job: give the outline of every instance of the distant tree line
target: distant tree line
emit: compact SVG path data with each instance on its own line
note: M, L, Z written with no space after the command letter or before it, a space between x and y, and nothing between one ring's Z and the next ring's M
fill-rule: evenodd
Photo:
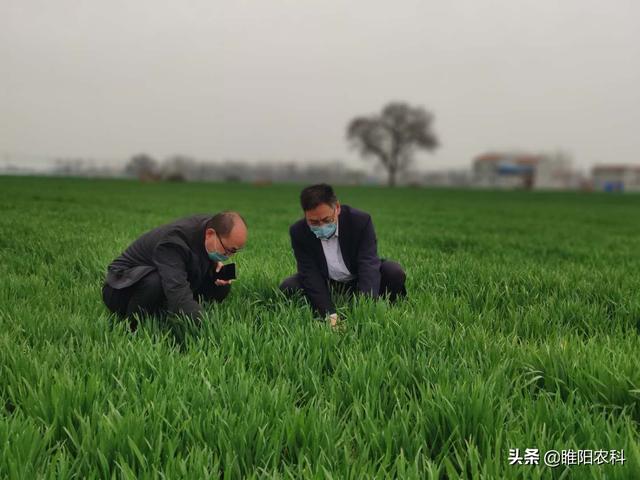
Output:
M146 153L139 153L130 158L123 170L113 166L99 165L90 160L78 159L58 159L52 173L59 175L100 176L126 176L145 181L228 181L273 182L311 182L324 181L336 183L377 183L377 175L367 175L362 171L344 168L338 160L321 160L307 164L291 162L287 163L266 162L252 163L240 160L227 160L220 162L205 162L183 155L173 155L161 161ZM434 116L421 106L412 106L403 102L390 102L377 114L355 117L347 124L346 137L349 144L361 154L364 159L378 159L378 166L386 171L389 187L399 182L407 184L419 184L423 182L411 168L416 152L420 150L433 151L439 146L439 141L433 130ZM444 180L432 178L431 181L450 181L450 177ZM466 178L454 181L466 182Z
M217 181L282 182L313 182L319 180L338 183L363 183L368 180L363 171L345 168L340 161L330 160L319 161L311 164L263 162L254 164L240 160L228 160L220 162L210 162L200 161L184 155L174 155L161 162L146 153L133 155L124 168L124 175L148 182L159 181Z
M414 159L415 152L421 149L431 151L439 147L439 141L433 130L433 115L422 107L415 107L403 102L389 102L379 114L355 117L347 127L347 138L352 147L356 148L364 158L377 158L388 174L388 185L395 186L400 175L407 173ZM300 168L294 164L282 165L251 166L241 163L228 162L222 165L197 162L190 158L178 155L171 157L160 163L147 154L139 154L131 158L125 170L128 175L136 177L144 181L166 180L171 181L202 180L228 180L315 181L319 179L330 181L334 178L342 182L362 182L364 175L354 171L341 171L331 163Z

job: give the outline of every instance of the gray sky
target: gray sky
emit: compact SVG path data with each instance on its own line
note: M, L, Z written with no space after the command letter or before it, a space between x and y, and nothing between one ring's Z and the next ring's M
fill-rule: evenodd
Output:
M455 1L291 0L217 1L109 0L0 0L0 152L9 154L84 156L116 160L143 151L159 157L181 152L198 158L289 159L345 158L353 165L362 165L345 141L345 126L354 115L375 113L389 100L401 100L426 107L436 115L435 128L443 144L436 154L419 157L421 168L467 167L472 157L489 149L567 150L580 168L599 162L640 162L640 3L636 0L481 0Z

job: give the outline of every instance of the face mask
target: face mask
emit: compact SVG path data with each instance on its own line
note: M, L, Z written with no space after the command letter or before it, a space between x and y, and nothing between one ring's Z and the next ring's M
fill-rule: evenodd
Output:
M219 262L223 262L227 261L229 257L224 255L217 252L207 252L209 257L212 261Z
M338 225L334 222L333 223L329 223L322 226L310 226L311 231L314 233L317 238L322 239L327 239L331 237L335 233Z

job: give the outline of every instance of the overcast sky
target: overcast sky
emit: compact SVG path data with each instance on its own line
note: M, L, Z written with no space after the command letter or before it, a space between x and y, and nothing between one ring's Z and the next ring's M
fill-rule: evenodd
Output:
M345 126L354 115L374 113L392 99L423 106L435 114L435 129L443 145L435 154L419 157L421 168L467 167L474 156L488 150L519 149L537 151L563 149L571 153L578 167L590 167L593 163L640 162L640 2L636 0L470 0L466 1L280 0L228 1L97 0L0 0L0 151L6 160L20 155L85 156L107 159L123 159L141 151L161 158L177 152L204 159L240 158L253 160L344 158L354 165L362 165L345 140Z

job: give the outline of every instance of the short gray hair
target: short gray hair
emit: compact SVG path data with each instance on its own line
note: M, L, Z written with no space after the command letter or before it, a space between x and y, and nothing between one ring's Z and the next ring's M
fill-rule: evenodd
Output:
M220 236L228 236L236 224L237 221L242 221L246 228L247 224L245 220L238 212L232 211L224 211L216 214L206 222L206 229L211 228Z

